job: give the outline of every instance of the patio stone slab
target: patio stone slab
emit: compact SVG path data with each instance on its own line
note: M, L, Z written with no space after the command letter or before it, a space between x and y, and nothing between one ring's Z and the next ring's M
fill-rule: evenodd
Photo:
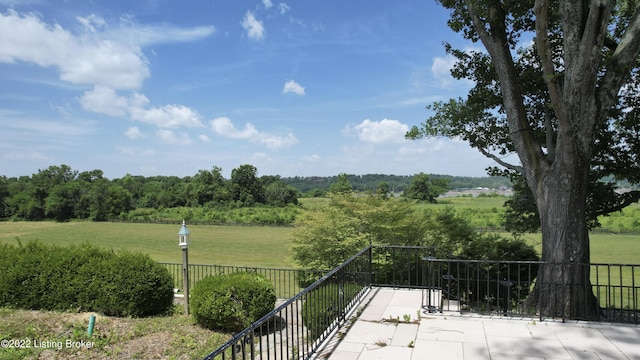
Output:
M374 290L360 315L353 323L326 358L333 360L360 360L383 359L401 360L444 359L448 360L463 359L498 359L543 359L547 360L584 359L640 359L640 326L591 322L548 320L541 321L536 318L524 318L462 314L458 312L429 313L422 308L422 292L418 290L380 288Z

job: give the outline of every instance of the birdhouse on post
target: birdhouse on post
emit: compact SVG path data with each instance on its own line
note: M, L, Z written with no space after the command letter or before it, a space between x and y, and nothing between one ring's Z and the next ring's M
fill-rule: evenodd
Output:
M190 244L189 237L190 231L187 229L185 220L183 220L182 225L178 234L179 236L179 246L180 246L184 249L188 248L189 244Z

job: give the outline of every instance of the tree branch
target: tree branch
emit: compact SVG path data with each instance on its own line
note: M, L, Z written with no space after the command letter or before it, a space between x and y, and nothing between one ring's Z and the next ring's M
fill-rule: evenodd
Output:
M616 203L614 205L598 210L594 212L595 216L607 215L608 214L616 211L620 211L626 207L636 202L640 201L640 190L635 190L631 191L625 193L619 194L616 199Z
M495 155L489 152L483 148L479 147L479 151L484 155L489 158L495 161L500 165L508 169L522 173L523 171L523 167L521 166L517 166L506 162L501 159Z
M551 104L558 119L563 122L567 121L567 113L564 101L563 102L562 92L552 59L551 44L548 37L548 4L547 0L536 0L534 6L534 10L536 18L535 24L536 34L536 44L543 71L543 78L546 84L550 94Z
M465 0L465 4L475 29L490 55L492 59L493 66L499 78L504 107L507 117L511 137L516 151L523 165L521 169L528 183L532 184L537 183L541 175L548 167L544 153L534 137L532 131L519 131L530 128L519 84L519 79L510 50L506 30L507 17L500 1L487 1L487 8L489 31L479 15L476 6L477 2L472 0ZM513 168L513 165L508 165L493 156L489 156L507 168Z
M635 64L640 53L640 3L634 13L625 32L612 55L609 65L601 81L597 95L600 106L601 112L605 111L611 107L617 100L617 96L620 88L627 78L630 71Z

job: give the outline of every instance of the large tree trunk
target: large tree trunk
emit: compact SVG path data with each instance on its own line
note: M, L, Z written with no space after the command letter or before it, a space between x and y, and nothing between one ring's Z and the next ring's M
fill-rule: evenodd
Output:
M599 316L599 307L593 293L590 278L590 263L589 238L585 215L588 186L589 165L574 152L565 151L560 153L546 173L538 179L537 190L537 203L541 221L542 235L542 265L539 270L537 281L529 303L535 303L541 316L589 320L596 320Z

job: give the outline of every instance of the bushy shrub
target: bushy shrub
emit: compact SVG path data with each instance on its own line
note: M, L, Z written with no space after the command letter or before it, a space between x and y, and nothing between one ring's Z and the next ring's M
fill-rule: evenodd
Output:
M163 267L146 255L133 253L122 253L115 256L107 257L96 263L93 269L83 268L85 273L81 274L81 278L92 278L91 282L86 284L85 291L81 292L83 303L88 304L105 315L141 317L165 312L172 306L173 298L173 280L167 269Z
M68 311L95 311L106 315L139 317L164 313L172 306L173 294L173 282L168 270L152 260L146 254L116 253L90 245L63 247L31 242L23 246L14 247L4 244L0 258L0 270L3 275L0 279L0 306L28 309Z
M237 332L242 330L274 309L276 298L274 286L263 276L254 272L237 272L233 273L208 277L198 282L192 290L190 302L191 312L197 324L208 329Z

